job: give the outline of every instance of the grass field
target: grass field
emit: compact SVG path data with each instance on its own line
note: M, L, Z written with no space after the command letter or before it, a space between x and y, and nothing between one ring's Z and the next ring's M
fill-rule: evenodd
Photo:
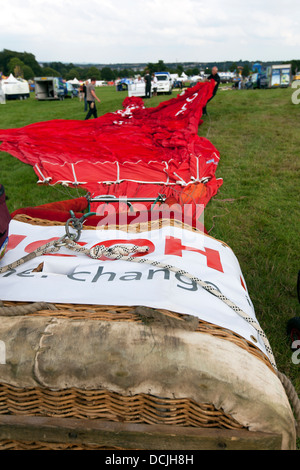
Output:
M205 225L211 236L225 241L234 251L240 263L256 312L259 323L267 335L274 353L278 369L289 377L300 395L300 364L293 363L292 354L286 332L286 323L291 317L300 315L300 306L297 299L296 285L299 266L299 229L300 211L299 204L300 105L292 104L292 89L248 90L219 89L217 96L208 104L208 113L199 129L199 135L206 137L217 147L221 156L217 174L224 182L217 195L208 205L205 212ZM37 186L33 169L7 154L0 151L0 182L5 186L9 210L69 198L70 194L66 189ZM0 128L20 127L35 122L56 119L84 119L83 104L76 99L53 102L38 102L33 97L26 101L14 101L0 106ZM102 101L98 108L99 114L104 114L121 108L127 92L117 92L113 87L97 88L97 93ZM146 106L156 106L161 100L170 99L168 95L146 100Z

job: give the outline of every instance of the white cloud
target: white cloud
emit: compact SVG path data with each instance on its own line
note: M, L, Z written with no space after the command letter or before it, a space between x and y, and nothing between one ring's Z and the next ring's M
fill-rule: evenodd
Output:
M103 63L126 62L155 62L161 59L165 61L211 61L247 59L252 60L287 60L299 58L300 25L299 20L300 9L298 0L264 0L253 0L247 3L234 0L215 0L211 2L198 0L91 0L84 2L77 0L39 0L23 2L16 0L11 0L1 5L0 18L0 43L4 49L32 52L39 61L90 62Z

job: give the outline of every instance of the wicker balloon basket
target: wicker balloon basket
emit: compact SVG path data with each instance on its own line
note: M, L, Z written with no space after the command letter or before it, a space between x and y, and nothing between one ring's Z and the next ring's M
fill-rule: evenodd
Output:
M231 331L195 318L169 311L138 306L120 306L64 304L33 304L4 301L0 309L1 314L0 337L7 345L7 364L0 364L0 450L123 449L294 449L296 437L293 415L283 387L269 360L258 347ZM19 221L41 225L50 222L17 215Z

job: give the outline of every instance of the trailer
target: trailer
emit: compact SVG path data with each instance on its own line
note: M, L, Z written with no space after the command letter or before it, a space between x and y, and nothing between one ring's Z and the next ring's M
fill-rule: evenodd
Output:
M138 81L140 82L133 83L129 83L128 86L128 97L141 97L141 98L145 97L146 94L145 89L145 85L144 81Z
M290 86L292 79L292 71L291 64L284 64L280 65L273 65L271 66L270 75L270 87L286 87Z
M2 90L6 100L9 100L20 99L20 100L29 98L30 94L29 85L27 81L21 78L15 78L11 73L8 78L2 80Z
M34 77L35 85L35 96L37 100L63 100L66 94L66 86L62 78L56 77Z

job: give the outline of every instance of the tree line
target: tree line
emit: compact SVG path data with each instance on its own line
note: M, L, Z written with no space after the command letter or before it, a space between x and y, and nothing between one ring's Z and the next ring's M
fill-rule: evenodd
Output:
M189 69L185 69L180 63L170 67L161 60L156 63L148 63L139 70L135 66L134 68L124 67L113 68L106 66L102 67L94 65L87 65L89 66L69 64L58 62L38 63L35 57L32 53L12 51L5 49L0 54L0 71L3 75L7 76L11 73L17 77L21 77L27 80L32 79L37 76L54 76L61 77L67 80L75 79L75 77L79 80L86 80L93 77L97 80L113 81L118 78L122 78L131 77L135 75L144 75L147 69L151 74L158 71L167 71L181 75L184 70L187 75L195 75L199 73L199 67L193 67Z
M171 73L178 73L180 76L184 71L188 76L199 75L200 65L188 68L181 64L165 64L163 60L160 60L156 63L149 63L141 67L141 71L131 67L117 68L105 66L102 67L94 65L78 65L71 63L68 64L60 62L39 63L32 53L24 52L20 52L4 49L0 54L0 72L6 76L12 73L17 77L21 77L28 80L38 76L54 76L61 77L66 80L71 80L76 77L79 80L86 80L93 77L97 80L113 81L118 78L124 78L139 75L143 76L147 70L151 73L162 71L168 71ZM243 75L250 73L251 69L251 64L247 61L245 62L235 62L227 63L230 70L234 70L239 65L244 66ZM282 61L282 63L291 63L293 75L300 70L300 60ZM206 64L205 72L210 73L213 63Z
M94 74L96 79L101 79L100 72L94 65L88 68L84 67L76 67L73 63L67 64L56 62L44 63L40 64L32 53L12 51L5 49L0 54L0 71L3 75L7 76L11 73L17 77L21 77L27 80L33 79L34 77L41 76L52 76L61 77L67 80L75 78L84 80L89 78Z

